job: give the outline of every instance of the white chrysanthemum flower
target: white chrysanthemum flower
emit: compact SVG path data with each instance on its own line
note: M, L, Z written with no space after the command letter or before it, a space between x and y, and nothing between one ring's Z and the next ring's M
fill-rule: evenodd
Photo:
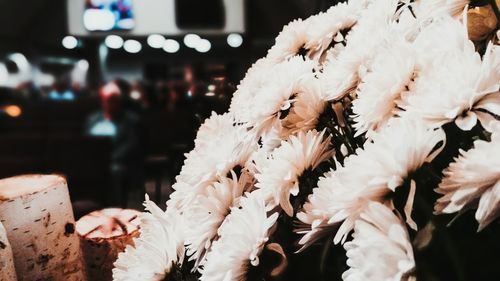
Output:
M114 264L113 275L113 280L118 281L162 281L174 265L182 263L184 256L184 244L181 236L183 223L177 215L173 212L166 213L156 206L146 195L146 200L144 204L148 213L141 213L141 221L140 236L134 240L135 246L128 245L124 252L120 253L117 260Z
M307 76L312 76L316 65L314 61L302 58L297 56L271 67L267 74L263 86L256 92L252 98L245 101L244 108L232 108L232 112L238 121L246 122L255 127L261 132L268 130L278 120L284 117L295 101L295 97L299 92L304 90L302 86L302 81L308 81Z
M267 58L276 63L278 63L297 55L301 55L312 59L319 60L327 49L332 46L332 42L340 43L345 39L340 33L351 28L356 22L361 10L364 9L369 1L365 0L354 0L347 3L339 3L326 11L312 16L304 20L299 19L293 21L286 25L277 37L275 44L268 52ZM343 48L344 44L335 44L339 48Z
M265 82L269 72L275 64L270 59L266 58L261 58L254 63L248 70L245 76L241 81L233 95L231 102L229 112L236 112L238 116L247 116L250 109L248 107L248 102L254 98L259 89L263 86Z
M393 116L395 116L398 110L397 105L401 99L403 94L408 95L410 91L412 82L416 74L417 70L416 53L411 44L407 42L402 38L393 38L389 42L385 42L387 47L380 48L379 52L375 56L369 66L367 74L363 77L357 91L357 99L354 100L352 109L355 115L355 122L356 136L368 132L368 135L379 130L384 127Z
M446 213L452 213L462 211L464 207L473 205L479 202L475 217L479 224L479 231L485 227L496 218L500 215L500 131L494 133L490 142L480 140L474 141L474 148L467 151L460 151L460 156L455 159L444 171L444 178L436 190L439 193L444 195L436 202L435 208L435 212L439 214Z
M318 119L325 109L328 103L323 97L319 80L312 75L307 75L302 78L295 89L296 94L293 103L289 105L291 107L287 116L283 118L281 122L282 132L282 136L283 138L301 131L306 131L314 129L318 123Z
M307 56L307 51L305 47L309 40L309 21L307 20L297 19L284 26L283 29L276 38L275 43L269 50L267 57L272 62L279 63L297 55L302 55Z
M380 0L378 1L372 1L366 9L362 11L356 25L354 25L349 35L349 39L345 48L336 58L329 59L324 68L322 75L319 76L321 80L324 93L328 100L332 100L340 98L357 86L361 75L366 67L364 64L375 54L382 39L387 37L390 33L395 31L393 19L399 0Z
M196 149L204 149L212 143L214 138L220 139L224 137L227 132L233 130L236 122L233 116L229 113L225 113L220 115L212 111L211 116L205 120L198 130L194 141Z
M243 185L239 184L235 174L233 172L233 178L223 178L221 182L217 182L203 190L203 194L199 194L196 198L192 206L188 207L184 213L184 219L186 223L186 239L185 243L190 260L196 260L195 268L202 264L204 257L212 242L217 236L217 231L226 217L229 213L231 208L236 204L243 193Z
M355 221L363 211L369 201L385 202L387 195L403 184L408 175L420 168L424 163L432 160L440 150L435 150L438 144L444 146L445 134L442 129L429 129L420 122L413 120L397 119L386 128L373 136L373 142L366 142L363 150L358 150L356 155L352 155L345 160L344 167L340 167L325 178L321 178L312 194L304 205L303 211L297 214L297 218L306 224L311 225L311 230L301 229L297 232L307 234L301 239L300 244L307 245L323 233L331 231L340 224L334 239L335 244L345 240L352 229ZM413 180L412 182L405 210L406 220L413 228L417 228L411 218L412 205L415 188Z
M258 171L256 164L261 162L268 158L272 151L276 148L280 146L282 141L282 136L285 135L284 130L280 121L276 121L274 125L268 130L262 133L259 140L259 148L251 155L250 160L247 164L246 168L250 170L254 176Z
M275 149L267 159L257 165L258 172L255 176L258 182L254 185L261 189L269 190L273 196L275 203L280 205L289 216L293 216L293 208L290 202L290 195L298 196L299 190L299 178L305 170L315 168L322 162L332 157L334 152L330 146L330 137L324 138L324 131L320 133L314 130L307 132L299 132L297 136L293 135L286 140L282 142L281 146Z
M467 32L465 27L462 22L446 15L441 18L435 20L427 25L419 32L414 41L415 50L418 52L418 59L424 60L424 63L432 63L434 59L440 56L444 52L455 50L464 49L464 46L468 44Z
M413 115L424 119L429 126L440 126L449 122L454 122L461 130L471 130L479 121L486 130L491 131L491 126L499 121L494 118L500 114L500 46L490 44L482 60L476 51L473 43L465 39L464 45L442 53L438 56L434 56L432 64L425 73L421 75L420 83L416 83L417 94L409 96L401 106L408 115ZM459 30L464 38L467 36L464 30Z
M200 281L245 281L248 268L259 264L259 256L270 236L274 225L278 217L278 213L267 216L267 208L264 201L258 193L253 192L247 194L241 198L239 207L233 207L230 214L226 218L218 233L220 237L214 242L205 262L203 269L200 269L201 274Z
M346 281L362 281L366 280L381 281L402 281L417 280L412 275L416 265L414 258L412 246L405 226L397 216L387 207L379 203L374 202L370 202L366 209L355 223L353 236L353 240L344 244L348 256L347 265L351 268L342 274L342 279Z
M307 19L309 23L308 35L309 37L307 42L304 47L308 50L315 60L322 60L326 50L332 48L331 52L336 56L344 49L346 40L345 35L355 25L362 10L365 9L369 1L365 0L354 0L347 2L338 4L329 8L326 12L315 15Z
M193 200L197 193L201 190L220 179L225 177L236 167L244 167L250 156L257 148L257 142L255 134L246 125L230 125L231 119L228 114L212 116L207 124L212 124L214 123L223 124L224 132L214 132L204 126L204 131L197 135L207 135L197 141L198 146L186 155L186 159L180 173L176 178L176 182L173 186L175 192L171 194L171 199L168 203L170 207L178 208L188 203Z

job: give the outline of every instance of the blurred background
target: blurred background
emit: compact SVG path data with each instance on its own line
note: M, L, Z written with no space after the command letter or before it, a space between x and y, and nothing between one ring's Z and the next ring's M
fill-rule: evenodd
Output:
M303 18L326 9L337 2L329 0L71 0L28 0L18 1L0 0L0 178L26 173L58 173L67 176L76 216L98 208L112 206L140 208L146 191L162 207L171 191L170 187L184 160L184 154L192 148L196 130L203 121L213 111L220 113L226 111L236 86L250 65L265 54L284 24L296 18Z

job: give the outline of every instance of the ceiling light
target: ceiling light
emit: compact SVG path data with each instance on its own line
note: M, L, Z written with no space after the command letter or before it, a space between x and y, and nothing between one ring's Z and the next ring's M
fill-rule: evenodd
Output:
M142 47L141 43L139 41L131 39L125 41L123 46L126 52L133 53L137 53L141 51Z
M236 48L241 46L243 42L243 38L240 34L234 33L232 33L227 36L227 42L230 47Z
M186 46L190 48L196 48L197 46L199 41L201 40L200 36L199 36L195 34L186 34L184 37L183 41Z
M166 39L163 45L163 50L168 53L175 53L180 50L180 45L176 40L172 39Z
M73 36L65 36L62 40L62 44L64 48L69 49L73 49L77 47L78 45L78 40Z
M155 48L162 48L165 41L165 39L162 35L158 34L152 34L147 37L147 42L150 47Z
M122 47L124 42L124 41L120 36L116 35L108 35L105 39L105 44L108 48L113 49L118 49Z
M211 44L209 40L205 39L201 39L197 44L197 46L195 48L198 52L203 53L204 53L208 52L211 48Z
M84 71L87 71L89 67L89 64L87 60L83 59L82 59L78 61L76 65L78 68Z

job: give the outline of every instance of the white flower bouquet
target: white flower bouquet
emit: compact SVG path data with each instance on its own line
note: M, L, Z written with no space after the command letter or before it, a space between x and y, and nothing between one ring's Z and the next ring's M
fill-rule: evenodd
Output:
M489 247L467 246L467 240L492 245L498 250L499 225L495 220L500 214L500 50L497 31L498 21L494 15L492 28L483 31L481 39L470 40L472 8L466 0L351 0L304 20L296 20L285 26L267 56L257 61L248 71L233 97L229 112L222 115L213 114L199 129L193 150L188 153L164 212L146 198L147 212L143 214L141 236L119 256L113 272L115 280L192 280L215 281L270 280L468 280L457 257L460 247L484 249ZM488 276L492 272L478 267L476 277L494 280L500 277ZM479 233L475 233L474 220L467 214L475 214ZM492 258L498 263L500 257L497 250Z

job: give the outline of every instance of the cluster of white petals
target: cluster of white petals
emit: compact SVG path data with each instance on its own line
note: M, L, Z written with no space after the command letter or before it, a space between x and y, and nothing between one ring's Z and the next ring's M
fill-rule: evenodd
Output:
M201 281L219 281L221 280L242 281L246 280L246 274L249 266L259 266L259 256L269 238L278 217L278 213L268 214L268 207L259 192L246 193L246 195L240 199L240 205L232 208L230 213L218 231L219 239L214 242L211 251L207 254L203 269L199 270L202 274L200 278Z
M360 135L364 133L368 135L381 129L398 113L398 104L405 96L410 94L412 86L417 70L416 52L411 44L403 38L393 36L389 41L385 41L379 51L374 57L368 68L367 73L361 77L361 81L357 91L357 98L353 102L353 108L356 134Z
M332 52L335 56L344 50L344 45L347 40L342 33L347 33L357 22L362 12L368 5L368 3L373 1L363 0L354 0L334 5L325 12L307 18L309 30L308 28L309 39L304 46L310 53L310 57L322 62L324 59L327 52Z
M279 63L287 60L299 54L302 48L305 48L305 46L310 40L310 27L309 29L310 21L308 20L304 21L301 19L297 19L287 24L275 39L276 43L268 52L267 58L275 63Z
M328 60L324 67L322 75L320 76L323 90L327 99L332 100L341 98L357 87L360 80L360 76L366 71L366 64L377 51L380 44L391 32L395 32L395 24L392 20L397 8L399 0L382 0L371 2L366 9L361 12L359 19L350 32L345 49L338 56Z
M370 201L385 202L387 195L403 184L410 174L414 172L426 162L431 161L445 142L445 135L443 129L429 129L420 122L409 119L398 119L387 128L374 136L372 142L367 142L363 150L359 149L355 154L346 159L344 166L339 168L318 182L318 188L314 189L312 194L304 205L303 211L297 214L298 219L312 227L308 230L300 231L306 234L299 243L306 244L315 239L327 229L340 224L334 239L334 243L344 242L355 223ZM406 214L408 223L414 227L411 217L411 208ZM408 197L410 208L412 198Z
M217 231L230 211L231 207L237 205L239 199L243 193L244 186L238 182L236 176L233 171L233 178L225 178L211 185L204 190L202 194L198 194L195 199L192 206L186 209L184 213L184 220L186 225L185 242L188 256L193 260L196 260L196 267L203 262L204 255L210 247L212 242L217 236Z
M366 280L387 281L405 281L416 280L414 274L415 264L412 247L407 230L403 222L395 215L391 209L379 203L374 202L370 202L365 210L360 217L355 223L353 236L353 240L344 244L348 258L347 263L350 269L343 273L342 279L346 281L362 281Z
M267 58L274 63L278 63L297 55L301 55L320 62L324 60L327 51L335 51L335 53L339 53L343 47L343 44L334 44L345 41L341 34L342 31L348 30L356 24L358 18L363 10L367 7L370 0L353 0L348 2L340 3L331 7L325 12L321 12L304 20L300 19L295 20L286 25L277 37L273 46L268 52Z
M180 208L191 203L197 193L202 192L209 186L220 179L226 177L235 167L244 167L251 155L257 148L256 136L249 129L246 125L236 124L233 118L227 113L223 115L213 114L211 118L203 124L198 135L199 138L195 141L196 147L186 155L185 161L180 173L176 178L176 182L172 187L177 191L172 194L171 199L168 204L170 208Z
M318 79L312 75L303 76L299 81L299 83L295 89L295 96L289 105L290 107L288 115L281 120L279 126L281 129L281 137L284 138L297 133L300 131L306 132L315 128L318 122L319 117L324 112L327 105L327 102L323 96L321 90L319 79Z
M282 112L291 109L296 97L306 90L314 90L314 88L310 89L308 85L313 77L317 64L315 61L303 58L299 56L295 56L286 61L273 65L267 70L267 74L258 82L263 85L254 90L253 96L237 106L232 104L230 111L238 121L247 123L249 125L256 127L258 132L267 131L279 120L284 117Z
M437 202L435 206L435 212L439 214L444 213L453 213L461 211L466 207L473 207L475 203L479 203L475 215L476 219L479 223L479 231L485 227L500 215L500 130L493 134L490 142L480 140L474 141L474 147L467 151L460 151L460 155L444 171L444 178L436 190L439 193L443 195Z
M417 186L414 179L424 165L433 161L446 145L445 125L453 122L465 133L480 124L486 131L481 137L492 141L476 140L472 149L461 153L443 172L443 178L436 191L443 196L435 204L436 214L462 212L477 205L476 218L481 230L500 215L500 46L490 42L482 56L467 36L467 18L464 13L469 0L350 0L306 19L297 19L285 26L266 56L254 63L238 86L228 112L220 115L215 113L203 123L196 136L194 149L188 153L164 212L146 198L140 237L119 256L112 274L116 281L164 281L170 271L187 260L195 262L190 273L201 274L201 281L246 281L249 269L259 266L259 259L275 230L280 213L296 218L295 231L304 236L297 242L305 248L325 236L332 237L335 244L342 243L347 252L349 269L341 277L346 281L369 280L411 281L415 279L415 261L407 227L418 229L412 218L413 202ZM326 168L332 169L321 176L311 194L305 194L300 185L303 175ZM396 210L392 198L397 189L407 195L404 210ZM299 196L308 196L302 207L292 206L292 201ZM336 118L322 131L318 132L325 118Z
M491 127L500 122L494 118L500 114L500 46L490 43L482 58L475 50L474 44L468 40L466 30L459 22L450 18L433 24L418 37L415 43L421 52L427 52L421 55L428 64L425 69L418 74L420 78L415 83L415 94L407 96L401 106L406 111L404 115L411 115L420 117L430 126L439 126L454 121L457 126L463 130L469 131L479 122L486 130L491 131ZM432 50L428 51L431 46L435 42ZM441 32L435 32L438 28Z
M246 108L249 103L256 95L263 86L267 76L271 73L271 69L274 64L271 60L265 57L258 60L250 67L238 86L232 97L229 111L236 114L241 119L249 114L250 108Z
M321 162L327 160L333 156L333 151L330 146L330 138L324 136L324 132L318 132L313 130L306 133L300 132L296 135L291 136L287 139L283 141L279 147L272 151L269 157L265 158L262 162L257 163L257 172L255 176L257 180L255 186L268 192L274 199L275 204L279 204L289 216L293 216L293 208L290 202L290 195L297 196L299 193L299 178L306 169L314 170Z
M146 280L157 281L163 280L173 266L183 262L184 254L184 242L182 238L183 228L183 222L179 216L172 212L166 213L156 206L146 195L146 200L144 204L147 212L142 213L140 217L141 221L140 236L134 240L134 246L128 245L124 252L120 253L117 260L114 264L113 275L113 280L118 281L142 281Z

